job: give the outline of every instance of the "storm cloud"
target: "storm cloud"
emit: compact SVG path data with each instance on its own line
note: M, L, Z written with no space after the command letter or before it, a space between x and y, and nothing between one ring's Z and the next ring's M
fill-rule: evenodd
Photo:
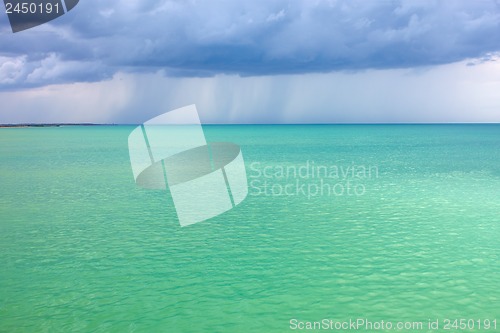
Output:
M118 72L160 72L168 76L185 77L209 77L220 74L250 76L407 68L446 64L469 59L471 64L495 59L500 49L500 0L464 1L419 0L415 1L283 1L234 1L230 0L210 1L108 1L86 0L68 14L47 24L15 34L11 32L6 15L0 15L0 88L4 90L26 88L59 83L99 81L111 77Z

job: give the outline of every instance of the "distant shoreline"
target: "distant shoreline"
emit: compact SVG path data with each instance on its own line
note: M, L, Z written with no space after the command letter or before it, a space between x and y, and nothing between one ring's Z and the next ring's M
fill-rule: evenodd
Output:
M113 126L116 124L104 124L82 123L59 123L37 124L33 124L27 123L29 124L0 124L0 128L18 128L39 127L52 127L71 126Z
M300 123L278 124L253 123L249 124L238 124L212 123L200 124L203 126L278 126L317 126L340 125L370 125L368 126L375 125L425 125L500 125L500 122L472 122L468 123L451 122L447 123ZM138 126L141 124L108 124L86 123L58 123L36 124L27 123L25 124L0 124L0 128L30 128L34 127L38 128L51 127L76 126Z

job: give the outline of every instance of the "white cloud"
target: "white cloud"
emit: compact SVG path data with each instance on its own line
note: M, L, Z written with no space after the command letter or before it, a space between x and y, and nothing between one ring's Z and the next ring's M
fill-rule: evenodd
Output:
M29 60L28 56L6 57L0 56L0 83L5 87L18 87L20 84L24 86L39 86L49 82L56 83L70 81L73 79L85 81L89 74L97 78L102 69L102 65L96 61L87 61L65 60L61 59L60 55L54 53L50 53L41 59L35 59Z
M266 21L269 22L278 21L285 17L285 10L283 9L282 8L279 12L270 14L267 18Z
M0 84L4 85L8 85L13 84L20 81L20 80L24 75L25 70L26 56L8 57L4 57L0 56Z

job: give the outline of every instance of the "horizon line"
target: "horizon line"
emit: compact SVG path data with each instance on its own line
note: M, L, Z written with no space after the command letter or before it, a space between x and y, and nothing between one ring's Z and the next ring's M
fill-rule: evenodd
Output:
M246 125L250 126L261 125L279 126L316 125L390 125L498 125L500 122L330 122L326 123L203 123L200 125L209 125L246 126ZM0 128L11 127L47 127L70 126L140 126L142 123L63 123L54 122L56 123L6 123L0 124Z

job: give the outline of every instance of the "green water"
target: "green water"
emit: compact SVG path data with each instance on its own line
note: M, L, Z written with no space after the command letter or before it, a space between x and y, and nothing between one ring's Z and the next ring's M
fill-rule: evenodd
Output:
M492 319L500 320L500 125L327 125L323 126L206 126L207 141L231 141L241 146L249 178L256 185L267 179L276 190L297 180L306 185L317 184L320 178L290 177L257 178L258 170L278 171L283 167L317 166L350 168L366 166L376 170L369 176L325 180L343 187L348 179L358 186L358 195L324 193L312 196L311 192L263 193L252 187L246 200L234 209L202 223L180 228L171 200L166 192L142 190L135 186L128 157L127 138L133 126L0 129L0 332L290 332L290 320L319 321L325 318L341 321L359 318L390 321L420 321L454 319Z

